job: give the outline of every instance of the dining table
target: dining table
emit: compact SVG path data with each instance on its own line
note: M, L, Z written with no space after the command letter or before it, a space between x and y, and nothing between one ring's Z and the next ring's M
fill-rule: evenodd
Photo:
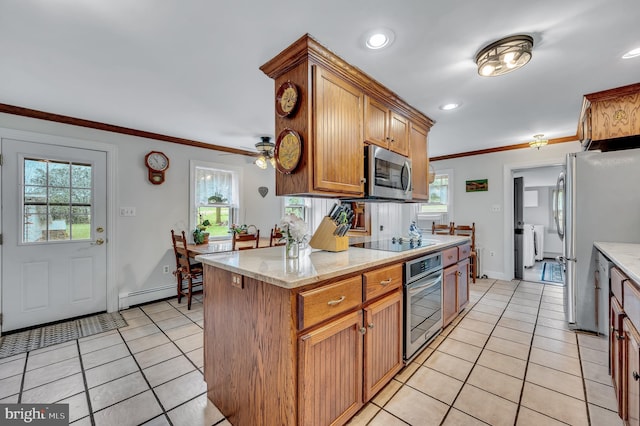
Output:
M198 255L211 254L232 251L232 247L233 243L231 239L226 239L224 240L210 240L208 244L188 244L187 248L189 256L193 258ZM269 247L270 238L260 238L258 248Z

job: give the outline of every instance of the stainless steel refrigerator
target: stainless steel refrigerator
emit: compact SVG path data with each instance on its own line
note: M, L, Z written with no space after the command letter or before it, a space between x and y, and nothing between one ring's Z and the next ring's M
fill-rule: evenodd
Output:
M601 283L600 288L596 288L595 273L597 266L597 251L593 246L594 241L640 243L640 149L604 152L591 151L568 154L565 171L559 176L554 203L557 208L557 223L559 233L564 243L563 256L558 259L565 265L565 315L570 328L608 334L608 283Z

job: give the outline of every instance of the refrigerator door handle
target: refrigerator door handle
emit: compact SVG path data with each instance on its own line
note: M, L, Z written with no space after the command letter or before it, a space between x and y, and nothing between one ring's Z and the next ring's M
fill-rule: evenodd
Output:
M564 193L565 179L565 175L562 171L558 177L556 188L556 192L553 201L553 206L554 218L556 226L557 233L561 240L564 238L564 230L560 224L560 219L558 209L560 205L560 196Z

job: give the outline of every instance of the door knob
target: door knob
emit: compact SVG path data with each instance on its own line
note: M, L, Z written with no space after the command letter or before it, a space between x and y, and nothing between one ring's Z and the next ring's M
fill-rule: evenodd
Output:
M96 230L96 232L100 233L104 232L104 228L102 227L97 227Z
M104 240L100 238L96 240L94 244L95 245L100 245L104 244Z

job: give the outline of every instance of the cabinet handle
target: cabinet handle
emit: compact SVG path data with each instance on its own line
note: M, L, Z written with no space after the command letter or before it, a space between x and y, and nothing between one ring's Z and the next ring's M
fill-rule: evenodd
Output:
M375 324L372 323L368 324L368 327L371 329L375 328L374 327L374 325Z
M393 138L391 138L390 142L394 143L395 141L395 139Z
M361 178L360 181L361 185L362 184L366 182L366 178Z
M635 381L639 381L640 379L640 374L639 376L638 372L634 371L632 374L633 377Z
M622 334L615 334L615 337L619 340L624 340L625 338L626 337Z
M616 331L614 326L610 326L610 332L612 333Z
M385 286L391 283L392 282L392 278L388 278L388 279L381 281L380 280L380 285L383 286Z
M330 306L334 306L339 304L345 300L346 298L346 296L342 295L339 299L335 300L332 300L326 303Z
M457 276L462 276L462 273L459 271L457 271Z
M389 141L391 139L388 137L389 136L385 137L385 140Z
M361 327L360 329L359 327L359 331L363 336L366 332L366 328L365 327Z

